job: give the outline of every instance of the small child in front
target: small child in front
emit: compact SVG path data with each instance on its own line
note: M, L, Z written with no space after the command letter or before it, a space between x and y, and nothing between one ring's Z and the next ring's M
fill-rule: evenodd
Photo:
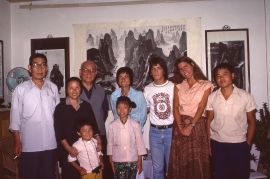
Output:
M94 131L93 130L92 126L86 118L78 118L76 121L77 132L79 136L81 136L78 141L73 144L73 148L74 146L78 151L78 153L77 157L71 157L69 154L68 159L68 161L79 171L81 175L81 179L102 179L102 173L101 169L105 168L104 167L102 155L104 155L100 152L97 152L96 149L97 145L97 141L93 136ZM76 160L78 160L80 165L77 164Z
M213 76L217 84L220 88L209 96L206 108L207 112L207 131L209 143L209 152L213 159L214 167L214 179L248 179L250 171L250 149L255 132L256 125L255 114L256 104L252 95L245 91L236 87L233 83L235 76L232 65L226 63L220 63L213 69Z
M116 105L116 109L119 116L117 120L112 121L109 126L108 134L108 138L107 153L109 157L112 169L114 172L114 179L135 179L137 172L141 174L142 168L142 155L146 154L146 150L141 130L140 124L136 121L132 119L128 116L132 108L136 108L136 104L129 99L128 97L124 96L120 96L117 100Z

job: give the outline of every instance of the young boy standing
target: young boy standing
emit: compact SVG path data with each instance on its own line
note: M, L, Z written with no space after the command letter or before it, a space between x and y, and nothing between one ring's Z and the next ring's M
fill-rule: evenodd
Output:
M93 136L94 131L93 130L92 126L88 121L87 119L83 118L78 118L76 122L77 122L77 132L79 136L81 136L78 141L73 144L73 148L74 146L78 151L78 153L77 157L71 157L69 154L68 159L68 161L79 171L81 175L81 179L102 179L102 171L99 170L104 168L104 167L102 155L104 155L100 152L97 152L96 148L97 146L97 141ZM78 165L76 161L78 159L80 166Z
M221 63L216 66L213 71L213 76L217 84L220 88L209 96L206 108L207 112L207 131L209 143L209 153L212 155L214 164L214 175L215 179L248 179L250 171L250 149L255 132L256 125L255 114L256 108L257 106L253 97L250 93L238 88L232 83L235 76L232 65L225 63Z
M174 84L168 80L168 76L167 65L165 61L159 57L151 59L149 66L149 74L152 78L153 82L146 86L144 90L144 95L147 102L147 107L148 113L150 110L150 126L149 139L153 165L153 174L155 179L164 179L164 167L165 169L165 171L168 171L168 167L170 152L172 136L172 126L174 120L173 113L173 106ZM165 158L166 168L164 165L164 157Z

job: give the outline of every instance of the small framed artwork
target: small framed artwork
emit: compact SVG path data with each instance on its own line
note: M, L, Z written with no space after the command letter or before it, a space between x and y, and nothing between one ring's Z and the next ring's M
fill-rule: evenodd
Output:
M3 42L4 41L0 40L0 102L1 104L4 100L4 70L3 65L4 67L4 57L3 53L4 55L3 46Z
M245 90L250 92L250 79L249 56L249 40L248 29L230 29L226 30L205 30L206 63L206 69L208 79L216 86L212 73L213 68L220 63L227 63L231 64L234 68L235 78L234 83L237 87Z
M58 87L59 95L60 98L64 98L66 97L65 86L65 82L70 76L70 68L69 47L69 38L67 37L63 37L59 38L51 38L35 39L31 39L31 54L40 53L41 53L47 56L47 58L48 62L47 62L49 69L47 74L46 79L51 81L52 82Z

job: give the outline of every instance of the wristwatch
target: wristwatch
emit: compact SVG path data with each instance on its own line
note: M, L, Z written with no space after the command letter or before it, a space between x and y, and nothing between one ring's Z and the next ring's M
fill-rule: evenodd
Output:
M190 123L193 128L195 125L195 123Z

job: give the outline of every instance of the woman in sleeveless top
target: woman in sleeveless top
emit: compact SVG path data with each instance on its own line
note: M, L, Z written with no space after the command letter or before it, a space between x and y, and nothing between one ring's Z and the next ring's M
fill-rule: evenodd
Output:
M195 62L188 57L181 57L175 62L174 75L174 81L175 85L174 90L174 101L173 106L174 122L173 126L171 150L170 155L168 175L168 179L206 179L210 178L209 156L208 151L207 136L205 122L205 109L208 97L213 88L213 84L209 82Z

